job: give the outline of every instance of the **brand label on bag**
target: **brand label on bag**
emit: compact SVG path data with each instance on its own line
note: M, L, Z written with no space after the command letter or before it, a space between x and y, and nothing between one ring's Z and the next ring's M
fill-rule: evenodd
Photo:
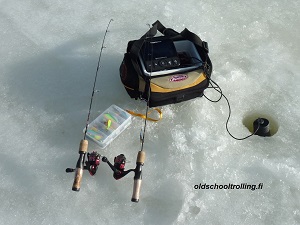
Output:
M188 75L184 74L176 74L178 75L174 75L170 78L170 82L179 82L187 79L188 77Z

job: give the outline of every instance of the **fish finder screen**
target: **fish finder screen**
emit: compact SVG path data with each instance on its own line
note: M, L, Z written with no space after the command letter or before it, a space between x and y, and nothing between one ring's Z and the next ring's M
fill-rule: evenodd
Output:
M174 45L172 41L167 39L166 40L160 41L146 42L143 47L142 51L142 55L144 59L145 60L158 59L176 57L177 55L177 53Z

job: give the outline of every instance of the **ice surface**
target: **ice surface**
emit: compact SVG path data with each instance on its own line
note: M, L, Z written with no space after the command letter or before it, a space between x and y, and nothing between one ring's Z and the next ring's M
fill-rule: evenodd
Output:
M208 224L300 224L299 110L300 82L299 13L300 1L230 1L226 0L212 1L160 1L156 0L136 1L46 1L2 1L0 11L1 52L0 57L0 135L1 139L0 166L0 224ZM95 97L92 113L92 120L112 104L142 112L146 105L130 99L121 84L118 71L128 41L139 38L148 29L147 25L159 20L166 26L181 31L186 27L209 43L210 55L214 68L212 77L222 88L231 103L232 111L229 128L235 136L242 137L250 134L242 121L250 113L268 114L278 122L278 132L270 138L252 137L244 141L235 141L226 133L225 124L228 113L228 108L224 99L218 103L212 103L203 98L163 107L163 120L158 123L148 123L145 144L146 154L140 203L130 203L133 181L132 174L119 181L115 181L107 165L101 164L95 178L84 173L81 191L77 193L71 191L73 175L64 173L66 167L75 167L79 142L82 138L99 51L107 24L110 18L114 19L106 40L101 69L96 89L100 90ZM90 141L89 150L97 150L111 160L120 153L124 153L130 161L126 168L134 167L136 155L140 147L139 134L144 122L136 118L130 127L105 150L100 150L97 145ZM263 183L263 190L195 190L194 186L201 183L216 184ZM216 93L207 90L206 95L212 98L219 98Z

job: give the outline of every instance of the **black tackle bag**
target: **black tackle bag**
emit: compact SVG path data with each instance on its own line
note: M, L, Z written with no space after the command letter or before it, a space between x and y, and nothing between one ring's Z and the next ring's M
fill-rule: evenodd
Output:
M176 103L203 96L203 91L208 87L212 69L212 64L208 55L209 52L207 43L203 41L195 34L186 29L179 33L170 28L166 28L157 20L146 34L142 36L139 40L135 40L129 41L126 52L120 68L120 78L127 92L131 98L149 100L149 106L152 107ZM157 37L157 30L163 35Z

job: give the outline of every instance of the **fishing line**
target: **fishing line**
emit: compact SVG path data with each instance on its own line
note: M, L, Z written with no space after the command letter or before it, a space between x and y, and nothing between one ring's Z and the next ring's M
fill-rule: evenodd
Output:
M110 20L105 31L105 32L102 43L99 56L96 72L94 80L92 92L89 108L86 124L85 128L84 137L83 139L86 140L87 129L89 124L90 117L92 104L93 102L94 93L96 92L95 89L97 79L98 75L98 73L100 66L101 58L103 50L105 47L104 45L106 36L108 32L108 27L109 29L110 24L113 20L114 19L110 19Z

